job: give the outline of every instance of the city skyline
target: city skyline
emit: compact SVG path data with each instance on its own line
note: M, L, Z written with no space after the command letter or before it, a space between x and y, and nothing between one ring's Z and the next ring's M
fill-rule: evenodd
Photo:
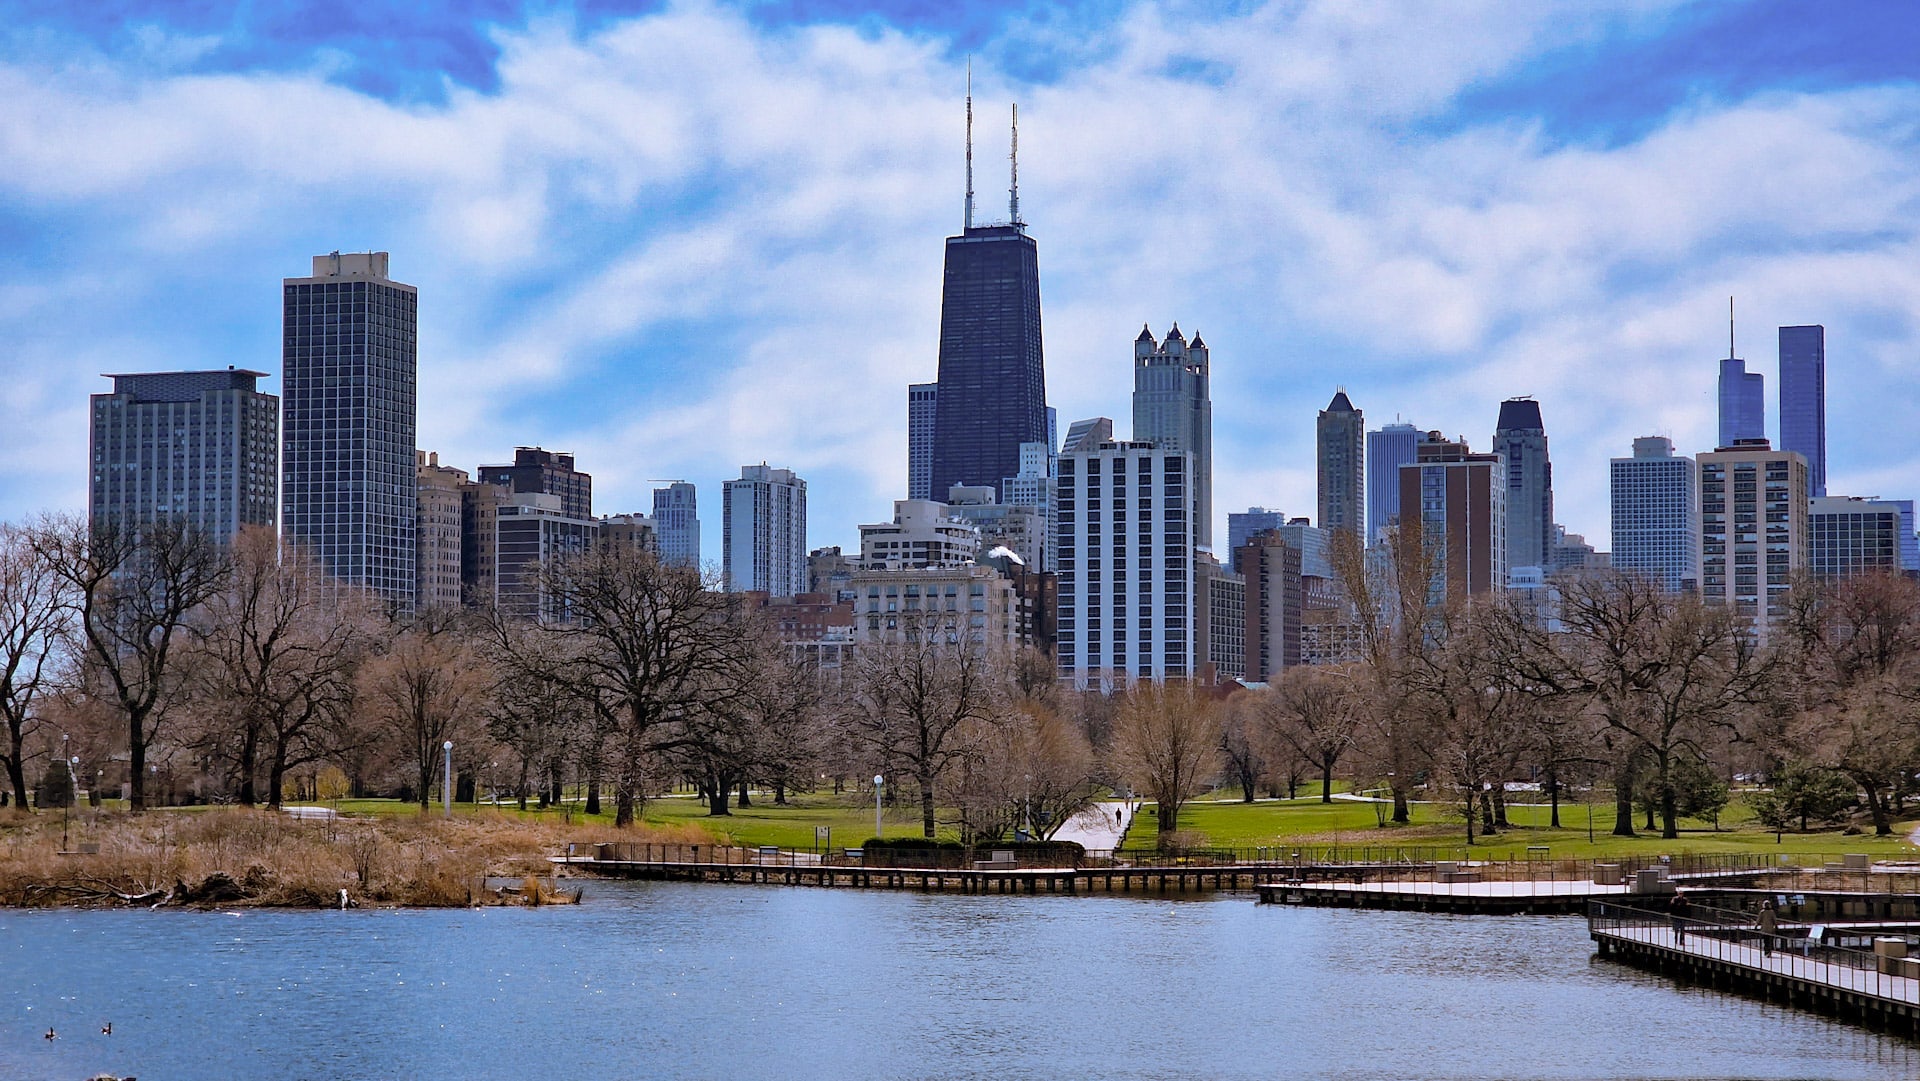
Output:
M1214 523L1251 504L1313 514L1313 414L1340 385L1372 419L1398 414L1483 447L1504 398L1531 395L1552 415L1558 520L1595 541L1607 537L1607 463L1643 435L1668 434L1682 455L1711 451L1723 298L1740 296L1739 353L1774 385L1777 327L1822 324L1830 336L1828 492L1905 499L1920 490L1920 461L1871 410L1920 391L1910 252L1920 231L1911 203L1913 63L1865 6L1807 31L1776 5L1718 12L1502 12L1370 23L1335 6L1175 18L1140 5L1072 17L1086 50L1010 8L949 25L877 15L801 24L715 5L643 16L539 20L496 9L452 50L405 22L389 46L315 65L343 29L203 24L158 5L137 34L45 12L40 35L0 47L0 75L22 107L0 123L0 143L22 167L4 182L18 255L0 275L10 380L7 427L0 517L86 505L86 402L101 372L252 367L278 379L278 280L317 251L391 250L399 279L421 288L419 448L469 470L527 444L573 451L611 513L645 512L655 477L684 477L712 493L744 463L773 460L809 479L812 543L845 545L907 490L902 386L935 374L941 250L961 200L965 55L985 117L1022 104L1025 217L1046 253L1048 397L1066 422L1115 412L1121 382L1110 366L1145 321L1175 319L1216 346ZM976 132L982 207L995 206L1007 143L997 120ZM705 79L746 94L750 109L695 140L716 99L686 85ZM699 78L664 81L639 60L662 41L683 43ZM821 123L777 125L792 86L808 88ZM303 130L301 148L279 137L287 109L340 118ZM1692 42L1730 39L1754 55L1681 61ZM1652 78L1606 106L1610 63ZM1302 50L1327 58L1318 75L1288 69ZM717 523L708 511L705 559L718 564Z

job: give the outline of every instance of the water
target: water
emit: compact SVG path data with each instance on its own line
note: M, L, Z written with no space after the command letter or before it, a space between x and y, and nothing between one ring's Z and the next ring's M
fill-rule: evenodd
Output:
M0 912L0 1078L80 1079L99 1071L167 1079L500 1078L1143 1078L1890 1078L1920 1075L1920 1047L1806 1014L1672 983L1593 958L1583 920L1560 917L1454 917L1255 905L1244 895L1181 902L1123 897L963 896L712 885L594 883L578 909L381 912Z

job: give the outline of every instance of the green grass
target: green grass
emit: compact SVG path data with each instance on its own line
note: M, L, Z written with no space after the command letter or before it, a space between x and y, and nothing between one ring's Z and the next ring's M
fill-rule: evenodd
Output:
M1551 858L1596 858L1687 853L1756 853L1833 854L1862 851L1882 858L1920 854L1905 841L1916 822L1898 823L1892 836L1846 835L1837 830L1777 835L1755 823L1743 801L1736 799L1721 816L1721 830L1714 830L1711 823L1682 820L1680 838L1668 841L1644 829L1644 819L1636 821L1637 837L1613 837L1613 804L1561 804L1561 829L1549 828L1550 807L1509 804L1508 815L1514 827L1485 838L1476 832L1476 857L1527 859L1529 847L1545 845ZM1465 846L1465 827L1456 805L1413 804L1410 824L1379 826L1375 804L1349 802L1319 803L1317 792L1311 799L1242 803L1229 791L1185 805L1178 823L1181 832L1201 834L1214 847L1253 847L1295 844L1374 846ZM1128 834L1125 845L1129 851L1154 848L1156 822L1149 804ZM1590 809L1594 840L1587 840Z

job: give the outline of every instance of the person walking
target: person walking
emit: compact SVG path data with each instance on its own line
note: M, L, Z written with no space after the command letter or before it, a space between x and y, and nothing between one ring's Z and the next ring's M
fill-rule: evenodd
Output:
M1683 892L1676 888L1669 906L1672 928L1675 938L1676 945L1684 945L1687 919L1690 914L1690 905Z
M1763 957L1770 957L1772 952L1777 931L1777 910L1772 897L1762 900L1756 923L1756 927L1760 935Z

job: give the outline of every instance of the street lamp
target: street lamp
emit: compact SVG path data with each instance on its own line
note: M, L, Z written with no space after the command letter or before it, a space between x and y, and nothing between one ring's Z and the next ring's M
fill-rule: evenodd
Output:
M77 783L76 768L79 761L78 756L73 756L68 758L66 762L69 772L70 787L67 799L62 803L63 817L63 827L62 852L70 851L70 846L68 840L68 823L69 817L68 810L77 800ZM63 735L63 742L68 737Z
M883 837L882 820L881 792L884 781L882 774L876 774L873 779L875 791L875 820L876 824L875 835L876 839Z
M452 764L451 759L453 743L450 739L443 743L444 762L443 767L443 810L444 816L450 819L452 806Z

